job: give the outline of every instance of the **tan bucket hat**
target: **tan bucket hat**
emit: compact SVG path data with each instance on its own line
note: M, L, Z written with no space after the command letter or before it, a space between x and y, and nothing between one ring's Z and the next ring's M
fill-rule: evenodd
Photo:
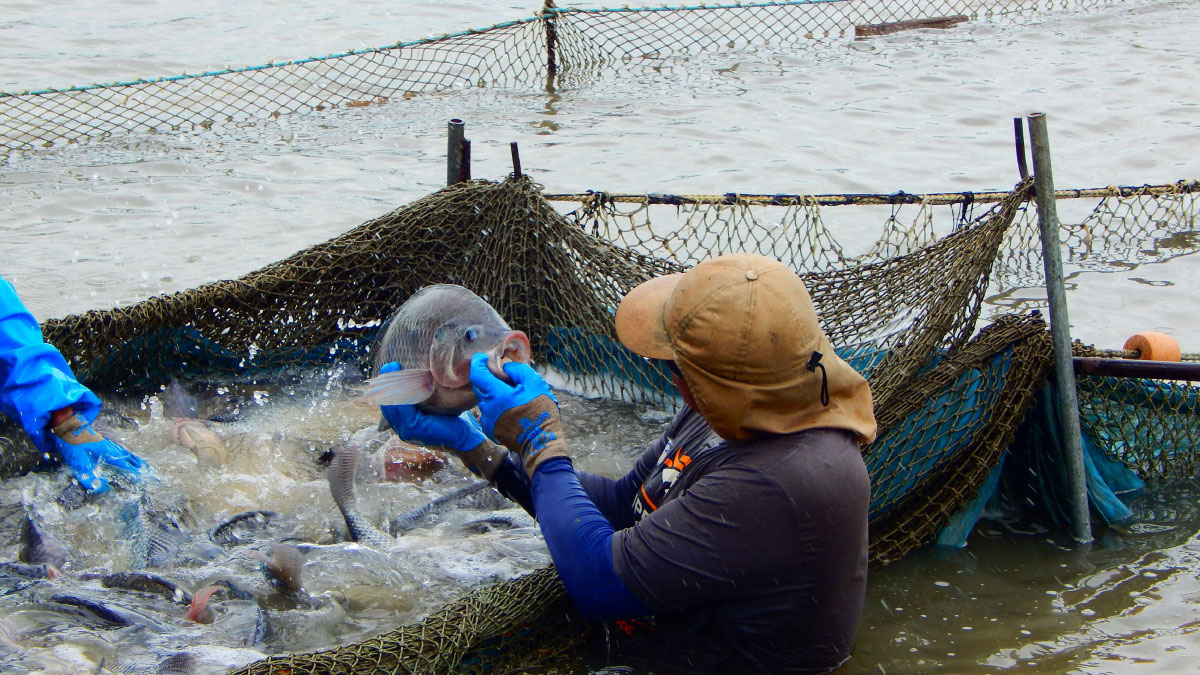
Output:
M801 279L781 262L754 254L730 254L702 262L687 272L648 280L628 293L618 308L615 319L617 334L624 346L645 357L675 361L702 415L725 440L744 440L762 433L788 433L818 427L847 429L856 433L861 443L873 441L877 430L867 381L837 355L820 326L811 298ZM815 357L820 365L808 366Z

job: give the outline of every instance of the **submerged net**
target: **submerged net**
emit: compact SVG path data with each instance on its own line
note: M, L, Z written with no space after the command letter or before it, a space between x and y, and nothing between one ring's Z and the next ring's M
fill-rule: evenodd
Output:
M271 657L234 671L234 675L339 675L380 674L487 673L491 674L524 672L528 668L544 666L580 643L590 628L576 613L557 573L551 566L529 574L482 589L449 604L423 620L358 643L310 653Z
M897 0L877 4L842 0L801 0L709 6L601 9L558 8L548 1L534 17L429 39L314 58L146 80L0 94L0 153L127 133L192 132L269 120L287 114L398 103L421 94L457 87L516 87L577 86L604 71L652 66L679 55L754 46L791 44L816 37L849 35L860 25L943 17L980 18L1047 10L1107 5L1113 0Z
M758 251L779 258L803 275L830 337L840 354L871 381L881 434L864 452L873 485L870 520L872 562L887 562L927 543L977 491L1008 446L1051 362L1051 345L1038 315L981 317L985 296L1012 243L1013 226L1027 221L1032 206L1028 181L997 197L975 217L960 193L948 228L919 215L906 230L899 216L902 203L930 206L937 200L883 195L857 196L859 202L887 204L882 235L864 238L827 223L820 204L832 198L774 198L774 205L732 194L679 211L688 228L649 219L650 206L633 216L613 196L591 195L579 209L563 215L528 178L510 178L502 182L470 181L454 185L251 274L128 306L45 322L44 333L67 357L84 383L101 390L154 391L171 376L268 376L282 369L342 360L366 366L365 356L382 323L413 291L432 283L461 283L491 303L510 324L530 334L536 364L559 386L624 400L662 402L673 396L667 375L620 345L613 333L613 312L626 291L652 276L684 270L699 259L731 250ZM425 619L371 639L318 652L273 657L246 667L244 673L368 673L519 672L557 658L581 642L589 627L575 615L555 573L550 568L477 591ZM1082 415L1110 451L1147 476L1166 476L1194 461L1198 429L1194 388L1153 383L1084 378L1080 385ZM1166 226L1162 217L1145 226L1148 238L1188 238L1180 229L1195 218L1190 201ZM1149 212L1158 212L1152 201L1187 199L1187 189L1129 197ZM1117 196L1104 198L1104 213L1127 213ZM1172 444L1152 443L1171 429ZM862 251L849 251L852 238Z

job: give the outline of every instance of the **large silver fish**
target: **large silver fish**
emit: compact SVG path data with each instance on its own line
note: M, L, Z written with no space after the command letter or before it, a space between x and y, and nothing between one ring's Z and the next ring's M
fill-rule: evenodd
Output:
M458 414L475 406L477 401L469 381L470 360L475 353L484 352L489 355L489 368L500 378L507 380L500 366L508 360L528 363L530 359L530 343L525 333L512 329L489 304L468 289L457 285L439 284L420 289L401 305L389 320L374 350L372 378L367 381L363 394L363 401L380 405L416 404L424 410L444 414ZM382 365L394 361L400 363L403 369L380 375Z

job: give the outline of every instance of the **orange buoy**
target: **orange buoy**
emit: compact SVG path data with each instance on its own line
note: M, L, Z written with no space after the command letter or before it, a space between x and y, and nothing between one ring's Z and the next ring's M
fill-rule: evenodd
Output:
M1124 346L1125 350L1138 350L1140 360L1167 361L1177 362L1181 360L1181 350L1179 344L1170 336L1160 332L1146 331L1134 335L1127 339Z

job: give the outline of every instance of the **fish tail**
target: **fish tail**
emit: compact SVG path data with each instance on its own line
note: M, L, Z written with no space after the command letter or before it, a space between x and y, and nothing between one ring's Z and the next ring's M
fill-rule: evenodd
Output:
M419 403L430 397L435 389L432 373L429 369L406 369L381 374L365 381L359 401L366 404L381 405L402 405Z
M355 502L354 481L358 462L359 448L349 444L337 445L334 450L333 457L327 470L327 478L332 496L339 509L345 518L354 511Z

